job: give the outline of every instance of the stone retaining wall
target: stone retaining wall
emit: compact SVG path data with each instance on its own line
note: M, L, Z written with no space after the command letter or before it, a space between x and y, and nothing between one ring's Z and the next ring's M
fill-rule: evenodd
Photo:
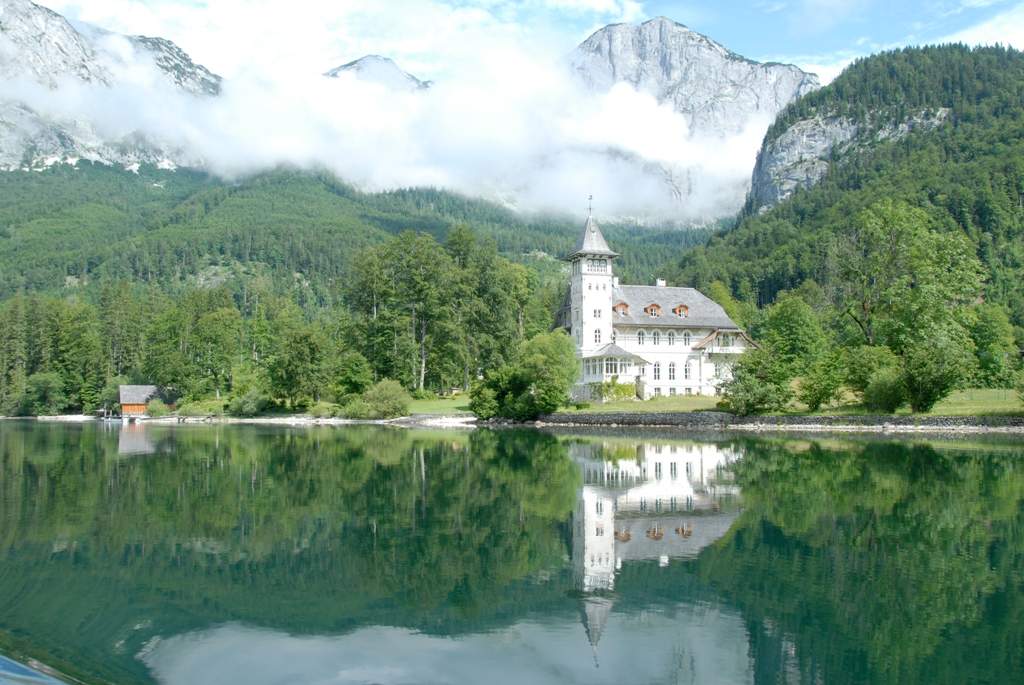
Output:
M721 412L696 412L692 413L607 413L557 414L541 417L540 425L627 427L667 427L697 430L779 430L794 429L887 431L937 431L984 430L1024 432L1024 416L958 417L916 416L879 416L861 415L839 416L759 416L741 417Z

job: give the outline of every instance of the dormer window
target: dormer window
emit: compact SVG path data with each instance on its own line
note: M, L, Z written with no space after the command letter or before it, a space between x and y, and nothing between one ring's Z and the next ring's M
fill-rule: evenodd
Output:
M627 303L623 302L620 302L615 304L613 308L616 314L623 316L629 316L629 307Z
M686 305L680 304L673 309L673 313L680 318L689 318L689 309Z
M653 303L644 308L644 313L651 317L656 318L661 316L661 306L655 303Z

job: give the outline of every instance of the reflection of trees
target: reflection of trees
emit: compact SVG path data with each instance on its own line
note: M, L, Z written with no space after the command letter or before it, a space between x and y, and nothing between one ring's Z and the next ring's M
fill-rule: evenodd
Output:
M810 680L823 676L824 682L956 682L968 665L982 682L1010 682L1024 659L1024 612L1021 570L1024 566L1024 474L1019 453L988 453L879 444L830 451L816 446L795 452L786 444L755 443L735 471L748 509L728 540L701 558L700 576L744 609L751 621L753 648L763 672L794 644L796 667Z
M527 581L533 573L560 569L565 552L560 526L573 507L579 472L555 438L532 432L435 434L366 428L297 431L223 428L153 430L152 441L163 448L173 442L174 457L117 458L117 437L92 426L58 430L10 424L0 435L0 541L6 551L0 582L0 597L13 598L0 614L0 627L22 631L70 652L75 644L108 651L115 638L129 640L124 664L147 637L233 619L299 632L339 631L371 620L439 631L452 624L486 625L516 606L551 597ZM143 634L121 635L141 615L159 617Z

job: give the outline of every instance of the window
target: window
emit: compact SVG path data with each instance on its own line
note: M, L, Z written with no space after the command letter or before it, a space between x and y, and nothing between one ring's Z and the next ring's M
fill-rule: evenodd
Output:
M668 366L668 380L672 381L676 380L676 362L671 362Z
M600 515L603 514L603 500L599 499L597 499L595 508L596 510L596 514Z
M662 476L662 465L660 462L655 464L655 480L661 480Z
M677 395L677 391L675 387L671 387L669 393L669 395L673 397Z
M601 331L599 330L595 330L594 340L596 344L600 344L601 342Z
M653 303L644 308L644 312L648 315L654 318L657 318L661 316L661 308L657 303Z
M681 304L673 309L673 313L680 318L688 318L689 313L688 306Z
M618 374L618 369L617 360L613 359L607 359L605 362L605 373L610 376Z
M588 283L588 290L593 290L593 285L592 283Z
M602 310L600 309L595 309L594 312L594 318L596 319L600 319L602 315Z
M614 311L618 314L624 316L628 316L629 312L629 308L628 304L621 302L614 305Z
M719 363L714 364L714 378L719 379L723 378L723 366Z
M673 481L677 478L677 463L673 461L670 465L670 476Z
M652 333L652 344L655 345L659 345L660 343L660 334L657 330Z
M655 397L661 397L662 395L662 390L659 386L658 388L655 388Z
M595 535L599 537L604 535L604 530L603 526L596 526L595 533Z
M659 361L654 364L653 378L656 382L661 379L661 365Z
M637 336L637 344L640 345L644 345L645 343L645 332L643 331L638 331Z
M674 345L675 343L676 336L674 332L670 331L667 335L667 344L670 346Z
M687 361L684 365L684 379L689 380L691 377L691 364Z
M611 337L611 341L613 344L617 342L617 332L613 330Z
M691 346L691 333L688 331L683 333L683 345L687 347Z

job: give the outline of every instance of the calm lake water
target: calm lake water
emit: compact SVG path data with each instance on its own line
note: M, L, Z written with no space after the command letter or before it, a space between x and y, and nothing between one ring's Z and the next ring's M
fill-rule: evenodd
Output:
M673 434L575 435L523 431L433 432L368 428L160 427L132 428L0 422L0 652L39 659L87 682L204 684L365 683L584 683L1018 683L1024 681L1024 445L1011 443L904 443L844 440L687 439Z

